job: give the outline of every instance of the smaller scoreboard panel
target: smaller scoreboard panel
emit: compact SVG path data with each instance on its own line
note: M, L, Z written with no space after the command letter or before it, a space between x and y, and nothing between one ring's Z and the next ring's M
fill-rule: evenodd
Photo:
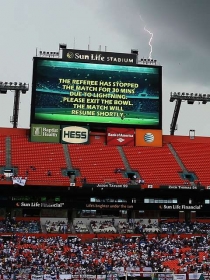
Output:
M81 125L92 124L100 126L114 126L118 125L122 126L160 128L162 123L161 117L162 111L162 70L161 66L139 65L132 66L120 65L99 64L80 62L71 62L46 58L34 58L33 84L32 95L31 123L52 123Z

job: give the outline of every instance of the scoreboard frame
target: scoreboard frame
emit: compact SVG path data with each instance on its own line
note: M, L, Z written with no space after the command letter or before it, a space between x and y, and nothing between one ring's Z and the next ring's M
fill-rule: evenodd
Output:
M46 60L59 62L72 63L72 61L65 61L62 59L53 58L39 57L34 57L33 60L33 68L32 87L31 102L31 106L30 125L33 124L44 124L65 125L86 126L90 126L90 130L92 128L96 128L119 127L141 128L148 129L162 129L162 66L158 65L143 65L145 64L124 65L121 64L121 66L131 67L158 68L159 74L159 84L158 82L159 88L159 106L158 110L159 116L159 123L156 125L129 124L121 123L104 123L77 121L66 121L46 120L36 119L35 114L36 105L35 107L36 98L36 94L37 74L37 62L41 60ZM87 64L102 64L99 62L86 62L80 61L76 63L82 64L86 63ZM114 65L110 63L110 67L111 66Z

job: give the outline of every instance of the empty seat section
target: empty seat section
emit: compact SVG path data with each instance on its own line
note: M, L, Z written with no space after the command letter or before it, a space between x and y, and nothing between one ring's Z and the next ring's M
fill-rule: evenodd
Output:
M96 144L88 145L74 145L68 145L70 156L72 163L74 169L79 169L82 177L86 178L88 183L103 183L107 180L115 180L119 183L124 183L128 181L128 179L123 177L124 176L120 173L115 174L115 168L124 168L124 164L116 147L100 145L99 144L95 145Z
M5 166L6 164L6 146L5 142L6 136L2 135L0 135L0 166Z
M18 167L18 175L23 177L27 176L29 181L49 182L64 183L69 183L69 179L67 176L63 176L61 172L61 168L66 168L66 164L65 159L63 148L61 144L45 143L39 143L29 142L26 136L15 136L11 136L12 156L12 165ZM47 175L49 169L51 172L51 176ZM28 176L26 171L28 170ZM30 168L33 166L34 168Z
M192 143L194 142L186 143L174 142L172 144L188 171L193 171L197 176L201 184L206 185L210 185L209 169L210 163L210 144L208 143Z
M178 184L182 184L183 181L178 174L181 170L173 155L171 153L167 145L162 146L161 148L155 147L131 147L127 146L123 147L125 154L130 165L133 170L138 170L138 171L143 180L144 179L146 184L155 184L160 185L167 184L165 185Z

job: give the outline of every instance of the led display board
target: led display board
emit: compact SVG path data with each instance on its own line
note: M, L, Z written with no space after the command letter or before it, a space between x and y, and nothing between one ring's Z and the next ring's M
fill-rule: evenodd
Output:
M31 142L40 142L55 143L59 143L60 141L60 126L58 125L40 124L31 124Z
M144 65L121 65L99 64L80 62L71 62L54 59L34 57L34 60L31 117L31 123L53 123L77 125L83 125L92 124L100 126L126 126L150 128L161 128L162 121L161 117L162 99L162 69L160 66Z

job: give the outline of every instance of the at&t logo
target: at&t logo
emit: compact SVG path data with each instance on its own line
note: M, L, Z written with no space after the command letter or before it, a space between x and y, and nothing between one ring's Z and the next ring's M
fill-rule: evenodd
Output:
M146 133L144 136L144 141L148 143L152 143L153 142L155 138L153 134L151 133Z

